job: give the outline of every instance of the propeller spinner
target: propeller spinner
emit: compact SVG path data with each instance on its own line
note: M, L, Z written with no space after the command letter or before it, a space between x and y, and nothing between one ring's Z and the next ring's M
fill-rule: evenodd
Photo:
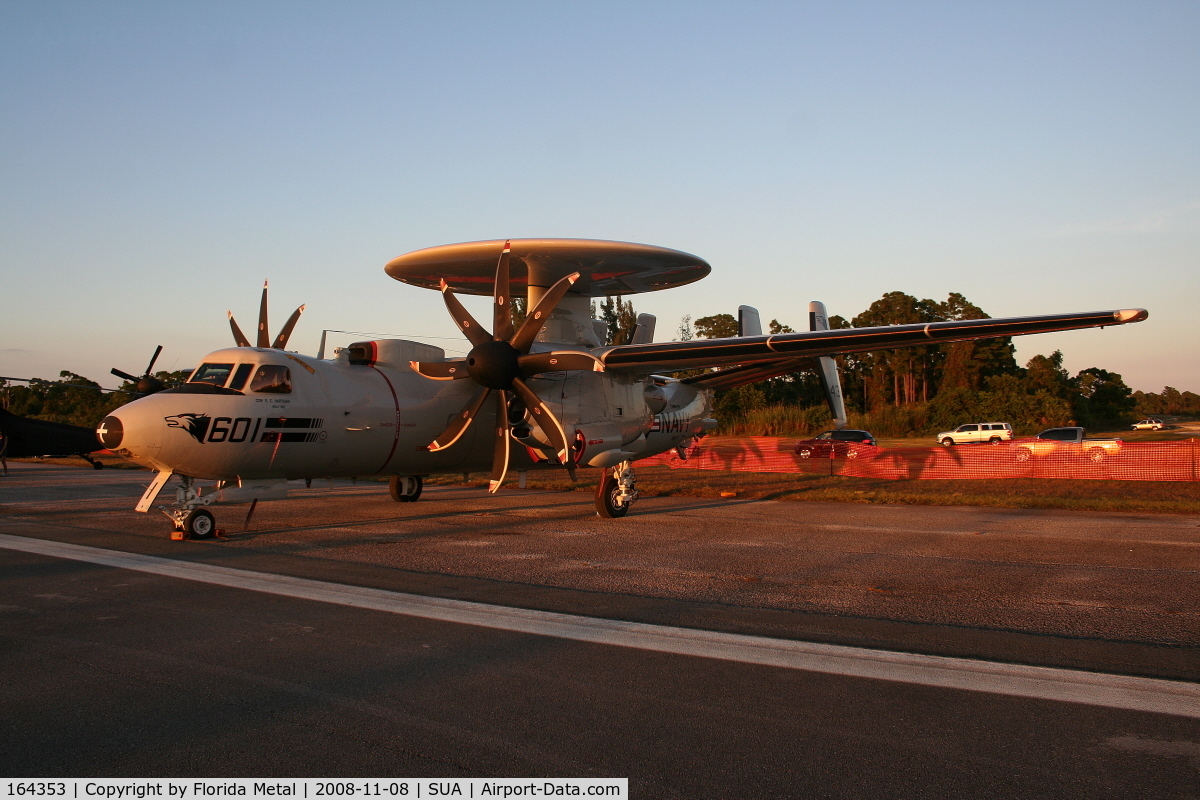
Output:
M448 448L460 439L470 426L490 395L495 392L496 425L492 469L489 490L494 493L504 481L509 465L511 446L509 407L514 395L528 411L553 448L559 460L574 478L574 467L568 439L561 423L552 411L524 381L529 378L546 372L575 370L603 371L602 363L589 353L576 351L541 353L529 352L546 318L581 275L577 272L560 279L536 303L519 327L514 327L510 305L510 245L506 242L497 264L493 295L493 333L488 333L469 313L443 280L441 290L448 312L473 346L465 360L445 362L412 362L413 369L425 377L436 380L456 380L470 378L481 387L451 424L424 449L436 451Z
M260 305L257 333L257 342L255 346L262 348L284 349L296 324L307 306L302 305L293 312L273 342L270 340L268 328L268 282L264 280L264 285ZM252 346L234 319L232 312L228 311L228 317L236 345L240 347L248 347Z

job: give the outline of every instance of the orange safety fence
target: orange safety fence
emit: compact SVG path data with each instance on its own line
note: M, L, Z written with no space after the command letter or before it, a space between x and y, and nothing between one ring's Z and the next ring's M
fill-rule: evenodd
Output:
M998 445L981 444L922 448L883 448L849 443L847 448L803 457L796 452L797 438L708 436L686 450L686 460L673 451L637 461L637 465L710 470L818 474L893 480L942 479L989 479L1004 478L1196 481L1200 472L1200 440L1195 438L1175 441L1122 443L1118 452L1100 454L1076 446L1058 446L1054 452L1031 454L1027 448L1032 440L1020 439Z

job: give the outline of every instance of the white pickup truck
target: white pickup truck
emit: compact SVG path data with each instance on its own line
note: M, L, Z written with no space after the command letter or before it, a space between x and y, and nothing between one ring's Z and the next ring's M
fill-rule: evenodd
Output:
M1027 461L1034 457L1045 457L1053 455L1061 457L1082 456L1097 464L1120 453L1123 440L1116 438L1107 439L1085 438L1085 428L1078 427L1051 428L1038 434L1031 439L1023 439L1013 443L1016 459L1020 461Z

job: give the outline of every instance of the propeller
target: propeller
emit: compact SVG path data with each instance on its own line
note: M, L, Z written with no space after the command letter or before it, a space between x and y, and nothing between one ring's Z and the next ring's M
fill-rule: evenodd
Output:
M143 374L139 377L115 368L111 369L111 374L135 384L135 396L142 396L158 392L166 388L164 383L152 375L153 366L163 349L163 345L158 345Z
M559 460L574 479L574 465L566 432L554 413L526 383L526 379L547 372L578 370L603 371L603 364L589 353L578 351L530 353L530 349L546 318L581 275L577 272L560 279L535 304L519 327L512 321L509 271L510 243L506 242L497 263L493 296L493 333L488 333L470 314L442 279L441 292L449 313L473 347L465 359L442 362L411 362L412 369L425 377L435 380L472 379L480 388L444 431L423 449L434 452L448 448L460 439L493 393L496 421L490 491L496 492L507 475L512 441L510 411L526 410L549 442Z
M307 306L302 305L293 312L273 342L270 340L268 328L268 282L265 280L261 299L257 332L256 347L263 348L284 349L296 324ZM250 342L237 324L231 311L227 311L229 321L236 345L240 347L251 347Z

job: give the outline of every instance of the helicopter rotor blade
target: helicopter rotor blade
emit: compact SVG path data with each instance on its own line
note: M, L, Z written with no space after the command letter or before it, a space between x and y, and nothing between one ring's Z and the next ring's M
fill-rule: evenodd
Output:
M163 345L158 345L145 371L144 375L148 377L152 374L153 367L157 360L163 349Z
M114 368L110 370L113 375L124 379L124 380L136 383L140 380L140 378L118 369Z

